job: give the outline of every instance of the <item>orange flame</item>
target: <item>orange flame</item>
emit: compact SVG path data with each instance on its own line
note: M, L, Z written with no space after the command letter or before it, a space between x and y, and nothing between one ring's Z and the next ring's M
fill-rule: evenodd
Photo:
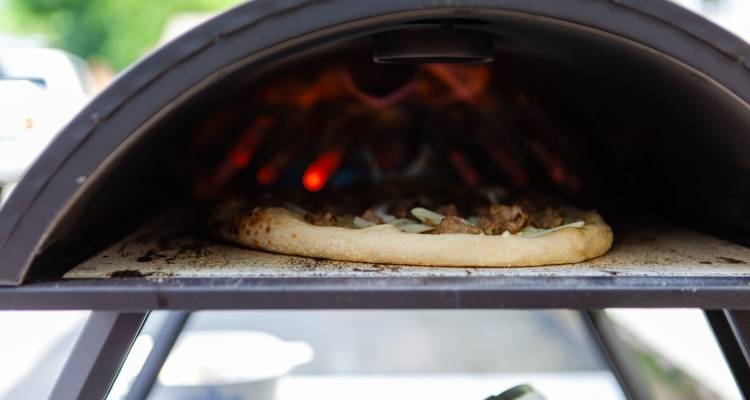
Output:
M273 184L278 178L280 174L292 158L296 152L296 149L283 149L274 156L272 160L259 169L256 175L256 179L260 185L267 186Z
M479 184L480 180L479 174L474 167L460 150L454 149L449 151L450 160L455 168L467 185L471 186L475 186Z
M315 192L322 190L324 188L330 177L338 168L341 162L343 155L343 148L340 147L320 154L310 165L305 171L302 180L303 185L308 191Z
M490 79L491 74L488 66L477 66L434 64L429 64L424 66L426 70L449 88L454 96L453 100L462 101L471 104L477 103L480 97L485 91Z
M196 194L200 197L208 197L212 195L221 188L234 177L236 173L249 165L267 130L273 125L273 120L267 116L261 116L248 128L241 134L228 154L225 159L221 162L213 173L208 184L200 186Z
M521 188L527 186L529 182L529 178L527 174L512 155L508 151L493 143L489 143L485 142L484 145L494 161L512 182L515 187Z

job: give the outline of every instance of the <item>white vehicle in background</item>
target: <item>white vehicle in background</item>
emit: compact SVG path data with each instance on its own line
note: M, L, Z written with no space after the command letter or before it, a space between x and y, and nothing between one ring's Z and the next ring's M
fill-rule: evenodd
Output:
M0 201L7 197L9 191L57 133L83 106L90 98L92 91L92 78L84 62L76 57L60 50L45 48L0 48L0 188Z

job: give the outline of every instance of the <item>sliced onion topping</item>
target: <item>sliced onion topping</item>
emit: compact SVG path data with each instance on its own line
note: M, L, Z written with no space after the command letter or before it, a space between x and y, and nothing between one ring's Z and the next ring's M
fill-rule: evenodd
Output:
M355 216L353 221L354 227L360 229L365 228L376 225L376 224L372 222L358 216Z
M540 236L559 230L567 228L580 228L585 225L584 221L578 221L569 223L552 228L546 229L539 229L532 226L528 226L521 230L517 235L524 237L536 237Z
M442 215L432 211L426 209L421 207L416 207L411 210L412 215L413 215L422 222L427 224L434 225L439 225L445 217Z
M416 223L412 223L408 224L404 224L396 227L403 232L410 233L423 233L434 229L434 227L422 224Z

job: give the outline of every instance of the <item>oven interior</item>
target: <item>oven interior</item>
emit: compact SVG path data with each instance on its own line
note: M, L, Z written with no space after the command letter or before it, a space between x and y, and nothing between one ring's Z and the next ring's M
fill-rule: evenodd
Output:
M451 21L450 29L482 32L493 37L494 61L487 63L423 63L385 64L373 62L373 39L371 33L336 39L233 69L158 114L101 167L98 175L57 223L32 268L32 279L80 278L148 275L195 276L259 274L463 274L503 273L642 274L718 273L739 274L750 255L745 247L750 231L750 180L748 164L750 114L745 104L706 76L658 52L602 32L547 21L505 16L502 21ZM533 270L433 269L323 262L241 249L212 240L205 229L206 212L220 200L237 195L262 198L282 192L306 204L348 189L377 198L396 185L420 189L423 185L454 194L488 190L543 193L583 208L596 208L615 229L615 245L610 254L574 268L548 267ZM419 20L379 29L445 29L445 21Z

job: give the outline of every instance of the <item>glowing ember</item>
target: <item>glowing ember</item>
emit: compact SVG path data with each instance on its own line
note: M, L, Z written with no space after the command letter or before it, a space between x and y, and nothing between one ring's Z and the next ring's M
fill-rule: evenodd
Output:
M337 148L320 154L306 170L304 173L302 182L305 188L313 193L323 189L331 176L337 169L341 163L343 152L343 148Z
M539 178L561 190L577 193L583 183L576 174L575 158L564 151L570 139L559 129L534 96L519 92L489 65L426 64L403 70L373 70L359 64L332 64L272 80L243 97L243 101L219 111L196 128L197 132L186 152L199 155L185 160L186 169L207 161L213 163L210 169L199 172L196 192L200 197L209 198L218 194L230 184L246 183L246 177L255 177L255 186L269 187L287 175L294 162L322 144L324 150L316 155L301 177L301 182L306 190L316 193L329 186L370 178L374 181L386 181L404 174L419 178L428 169L447 162L455 176L469 186L479 185L494 175L479 169L486 159L516 188L529 188ZM217 162L215 157L198 157L214 140L224 156ZM237 137L218 141L215 137L242 124L247 124ZM329 183L340 168L344 171L335 182ZM424 122L438 121L433 128ZM342 165L351 158L351 167ZM257 108L263 115L253 114Z
M478 99L485 91L490 79L490 70L485 66L459 65L429 64L424 66L426 70L450 89L456 100L471 104L476 103Z
M217 167L213 173L210 180L207 184L198 186L199 188L196 194L200 197L208 197L212 195L226 184L236 173L249 165L262 141L266 131L273 126L273 121L270 117L262 116L257 119L255 123L245 130L241 135L225 158Z
M521 188L527 186L529 182L529 178L527 174L509 152L499 146L492 143L484 143L485 147L492 157L492 159L495 163L511 181L515 187Z
M475 186L480 183L480 179L479 174L462 152L455 149L450 151L450 159L454 167L461 176L465 183L470 186Z
M271 165L267 165L262 168L257 172L256 177L257 181L262 185L267 186L275 182L278 176L278 169Z

